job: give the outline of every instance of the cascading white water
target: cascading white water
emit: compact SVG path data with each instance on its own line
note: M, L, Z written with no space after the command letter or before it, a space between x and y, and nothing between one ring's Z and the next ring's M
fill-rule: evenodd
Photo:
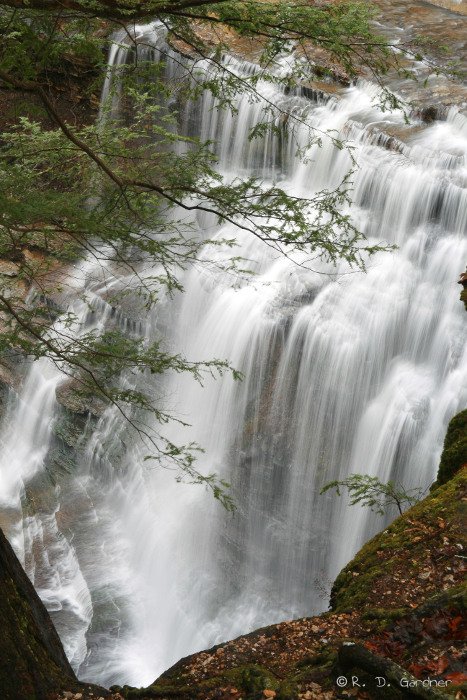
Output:
M200 471L217 471L230 481L238 511L228 515L202 488L176 485L171 472L146 466L143 445L129 438L113 409L107 409L96 424L86 426L79 460L55 488L47 477L51 454L51 425L61 416L54 395L61 376L43 360L33 364L17 405L12 405L4 427L1 499L14 511L9 534L56 621L67 651L82 678L103 683L147 684L179 657L269 622L321 611L325 606L319 590L383 523L361 509L349 509L343 500L318 494L325 482L357 471L395 479L407 487L426 486L433 480L448 419L464 406L467 398L467 352L463 342L463 312L454 282L467 256L466 121L457 112L395 144L383 136L384 128L404 129L401 114L382 114L373 103L377 90L364 82L343 92L339 99L310 101L281 93L276 86L260 85L266 100L298 113L319 130L331 129L351 140L359 167L355 175L352 217L371 240L398 243L398 251L376 255L365 274L319 262L297 265L231 225L219 226L218 238L235 237L255 276L245 277L202 264L185 273L185 293L159 306L157 324L166 331L168 345L193 360L225 358L246 376L240 384L227 376L199 387L187 376L169 377L163 393L191 427L170 426L168 436L178 443L195 440L206 449L199 459ZM248 141L248 130L261 118L262 104L240 97L236 115L219 112L210 93L180 116L187 131L214 142L221 172L228 177L254 173L300 196L337 186L351 166L348 151L336 149L330 138L311 148L305 164L296 158L293 141L270 134L261 141ZM83 276L96 299L95 323L104 325L113 311L104 298L109 282L96 286L91 268ZM222 260L229 254L221 248L205 246L205 261ZM44 495L36 509L25 497L34 488ZM152 319L144 319L144 331L150 339L157 328ZM116 65L126 60L122 47L111 54ZM251 66L231 62L233 71L251 70ZM168 57L168 71L180 70ZM22 431L20 450L15 431ZM199 218L200 229L211 223Z

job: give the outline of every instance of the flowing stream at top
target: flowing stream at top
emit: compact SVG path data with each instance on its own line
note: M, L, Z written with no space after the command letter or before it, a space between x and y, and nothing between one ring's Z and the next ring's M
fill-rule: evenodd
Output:
M50 610L70 658L81 678L103 683L147 684L179 657L263 625L325 609L321 591L362 544L384 524L380 518L318 491L326 482L358 471L401 482L405 487L428 486L434 478L448 420L465 405L467 397L467 353L463 333L465 321L454 282L467 256L466 121L452 109L446 120L413 131L403 143L383 131L404 129L402 114L382 114L374 104L376 88L363 82L332 99L287 95L271 85L259 86L266 99L298 112L316 128L334 130L352 142L358 169L354 177L352 216L371 241L396 243L399 250L374 257L366 275L312 261L313 271L282 257L253 237L226 224L213 233L212 223L199 216L200 235L236 238L255 275L247 278L201 264L185 273L184 293L159 305L156 318L146 317L138 307L114 309L108 301L109 286L125 284L116 270L102 271L86 260L76 285L92 298L92 304L72 301L78 329L115 324L150 337L163 330L169 347L193 360L225 358L246 377L239 383L226 376L199 387L187 376L171 378L163 389L168 402L191 427L170 426L168 436L179 443L195 440L205 448L198 465L202 472L216 471L229 481L239 510L229 515L201 488L176 484L170 471L147 467L140 443L130 440L113 408L96 417L82 416L75 425L55 397L64 377L44 359L32 364L19 396L12 395L3 427L0 502L3 523L34 584ZM296 157L293 141L272 134L250 142L247 131L261 119L263 104L239 97L237 114L218 111L215 99L208 93L180 115L186 131L214 141L221 172L227 177L255 174L301 196L337 186L350 167L350 155L324 138L322 147L312 146L305 164ZM114 65L125 62L128 49L115 46L110 59ZM228 256L225 249L206 248L207 262ZM251 64L231 63L236 72L252 70ZM166 70L173 76L177 70L168 53ZM141 36L154 38L153 29L145 28Z

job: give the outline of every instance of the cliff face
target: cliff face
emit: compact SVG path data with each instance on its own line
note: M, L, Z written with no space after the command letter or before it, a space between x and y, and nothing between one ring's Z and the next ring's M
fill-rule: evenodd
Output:
M0 647L0 687L2 700L41 700L49 696L52 691L65 685L74 685L77 681L65 655L62 645L48 614L5 537L0 530L0 616L1 624Z
M465 697L460 650L464 601L461 585L466 542L462 529L461 506L466 491L465 458L467 431L465 411L449 426L438 486L424 501L413 508L365 546L337 578L332 591L330 612L319 616L273 625L182 660L146 689L116 688L110 697L199 700L259 700L264 697L282 700L306 700L338 698L435 697L433 690L418 686L379 687L375 675L397 677L398 669L407 669L414 679L437 678L446 684L439 687L458 699ZM48 615L5 538L0 531L0 619L3 627L0 642L0 698L7 700L39 700L73 696L77 699L110 696L104 690L79 683L72 672ZM79 105L78 123L85 123L93 116L96 100ZM0 378L6 386L14 385L16 379L5 372ZM338 676L345 677L347 686L341 688L335 683ZM74 100L62 106L76 115ZM350 687L352 674L360 678L360 686ZM2 92L0 98L11 104L12 95ZM342 646L349 641L360 645L359 649ZM384 665L388 660L397 666Z
M467 472L463 452L454 449L467 434L461 413L452 421L447 435L441 464L450 456L450 478L364 546L336 579L331 593L331 611L322 615L273 625L181 660L147 688L113 688L111 693L76 680L48 614L7 541L0 531L0 617L2 624L0 643L0 687L2 700L33 700L111 698L153 698L179 700L306 700L354 697L361 698L447 697L442 692L459 700L465 697L467 676L463 675L461 643L464 638L465 588L463 584L466 542L463 517L467 486ZM415 685L428 679L437 680L438 689ZM360 686L351 687L352 675L359 679ZM387 687L378 687L378 676L386 680ZM346 687L337 685L337 677L345 678Z

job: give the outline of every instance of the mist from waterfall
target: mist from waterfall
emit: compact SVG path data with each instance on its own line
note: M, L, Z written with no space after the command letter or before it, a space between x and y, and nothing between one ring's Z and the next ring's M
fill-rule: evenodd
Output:
M245 376L241 383L229 377L206 380L202 388L186 375L169 376L152 388L190 427L172 423L165 432L177 445L196 440L204 449L197 466L204 473L217 472L231 483L237 511L230 515L201 487L176 484L172 473L144 461L145 447L130 434L112 406L94 420L86 420L74 446L80 459L68 469L57 469L53 432L64 416L55 394L64 376L45 359L32 363L19 397L12 396L3 426L0 474L0 508L8 517L7 533L54 620L68 655L82 680L145 685L182 656L266 624L321 612L328 605L321 592L365 541L384 526L384 520L331 495L318 495L325 482L357 472L394 480L408 488L429 485L435 477L447 422L467 401L467 363L463 311L454 282L467 257L467 121L453 109L444 120L406 134L404 142L384 134L404 129L403 114L379 111L376 86L363 82L331 98L318 93L287 94L271 84L260 84L259 91L281 114L293 111L304 123L288 133L249 140L249 131L261 118L265 103L239 96L236 113L220 110L210 92L180 110L180 123L185 132L212 141L225 179L254 175L305 198L339 184L353 165L349 153L327 138L309 148L305 162L296 156L296 142L305 144L309 125L349 140L358 166L353 176L352 218L372 243L396 243L398 250L373 256L365 273L303 257L291 260L231 224L218 225L203 214L197 220L200 236L239 241L236 250L253 275L223 270L221 263L232 254L225 247L205 245L201 262L183 274L184 293L163 300L149 316L136 302L116 310L109 301L108 288L126 283L117 269L97 270L91 259L83 262L78 286L86 291L87 301L76 302L76 291L69 295L79 331L116 324L152 339L163 334L167 348L193 360L226 359ZM182 71L179 59L160 44L157 27L136 29L157 47L142 46L143 58L164 59L171 80ZM111 51L111 64L123 65L131 48L120 43ZM226 59L238 75L255 69L249 63ZM109 98L110 72L103 95ZM111 105L118 111L118 94Z

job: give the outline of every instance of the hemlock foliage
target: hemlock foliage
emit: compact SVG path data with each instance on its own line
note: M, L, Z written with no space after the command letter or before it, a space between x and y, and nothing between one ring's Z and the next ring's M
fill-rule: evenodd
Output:
M352 474L345 479L332 481L328 483L320 490L321 495L334 488L340 497L342 488L347 489L350 499L350 505L359 504L380 515L385 515L388 509L395 506L401 516L405 509L413 505L420 500L425 491L421 488L416 488L409 490L391 481L384 483L374 476L358 474Z
M1 351L16 349L34 359L46 356L81 384L83 395L95 394L117 408L146 442L149 455L175 465L181 478L206 484L227 507L233 506L221 481L198 473L194 466L197 445L176 446L148 426L150 413L162 424L173 419L145 389L147 375L159 376L168 371L191 373L198 382L207 374L238 373L221 358L199 362L168 352L161 337L148 344L137 332L79 325L75 311L55 310L49 299L73 287L78 260L87 258L115 271L129 283L107 291L107 300L116 307L127 295L137 296L150 317L162 296L182 289L179 273L198 260L206 244L231 246L233 255L227 266L239 271L242 261L235 257L235 240L201 240L186 214L201 212L213 222L230 222L287 255L299 251L334 262L343 258L356 268L364 268L364 257L381 248L369 246L347 215L342 214L342 205L349 201L349 179L333 192L320 192L308 200L288 195L281 187L252 178L227 182L218 174L212 145L178 131L178 104L196 100L204 89L213 92L223 110L234 109L235 96L242 92L257 101L259 80L285 84L291 90L313 72L306 55L312 45L326 50L329 60L351 78L365 65L377 77L386 71L393 56L383 40L375 35L370 23L373 11L365 2L332 3L219 1L189 0L160 1L13 0L0 3L0 89L5 95L17 93L32 103L26 110L16 107L0 138L0 257L4 265L0 279ZM128 45L135 41L132 21L151 19L167 29L167 42L179 49L184 70L171 82L164 76L164 55L157 64L135 49L113 77L100 120L87 126L65 115L57 100L56 83L65 65L85 65L95 81L87 87L97 93L107 73L106 60L112 32L119 29ZM236 75L222 58L237 37L255 39L259 70L247 76ZM264 121L253 129L250 138L261 138L275 130L292 129L301 116L285 112L278 121L276 105L265 105ZM93 314L96 298L77 284L74 292ZM285 73L275 68L284 53L298 57ZM114 115L115 95L124 107L124 117ZM310 130L309 143L319 142L323 135ZM215 70L197 70L203 60ZM60 311L61 317L51 331L51 324Z

